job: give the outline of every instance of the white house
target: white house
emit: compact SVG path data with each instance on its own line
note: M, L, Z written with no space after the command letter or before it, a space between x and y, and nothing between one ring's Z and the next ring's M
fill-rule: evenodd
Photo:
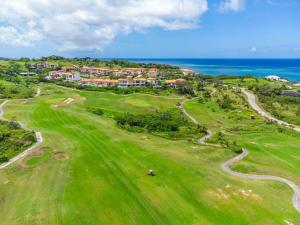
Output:
M279 81L281 78L279 76L273 75L269 75L265 77L267 80L275 80Z

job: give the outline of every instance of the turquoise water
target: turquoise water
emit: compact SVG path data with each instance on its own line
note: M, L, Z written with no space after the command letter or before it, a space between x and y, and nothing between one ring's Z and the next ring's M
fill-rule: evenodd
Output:
M169 64L176 65L185 68L194 70L196 72L204 74L217 76L218 75L236 75L241 76L250 74L257 77L264 77L268 75L276 75L290 80L300 82L300 59L126 59L128 60L138 62L147 62Z

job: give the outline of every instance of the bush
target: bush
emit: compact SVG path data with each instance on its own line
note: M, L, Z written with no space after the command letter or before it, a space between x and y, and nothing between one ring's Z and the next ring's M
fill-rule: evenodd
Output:
M154 133L157 135L166 137L170 138L174 138L193 137L193 135L198 135L201 133L207 133L207 128L204 126L197 126L190 122L176 109L171 109L163 112L159 111L150 113L134 114L128 113L115 117L117 124L121 127L130 131L139 132L145 132Z
M105 113L104 112L101 108L93 107L91 107L86 110L94 114L101 116Z
M8 157L1 155L0 156L0 163L8 162L9 161Z

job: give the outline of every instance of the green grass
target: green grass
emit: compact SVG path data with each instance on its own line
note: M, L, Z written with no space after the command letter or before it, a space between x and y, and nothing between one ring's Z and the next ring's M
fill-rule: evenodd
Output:
M34 90L30 87L26 87L22 82L19 84L14 84L14 83L2 80L0 80L0 98L25 98L32 97L34 94Z
M262 85L267 84L272 82L269 81L264 79L254 78L244 78L242 79L225 79L222 81L226 84L236 86L248 87L254 85ZM273 83L275 83L274 81Z
M260 101L260 104L271 114L276 117L280 116L280 119L295 125L300 125L300 118L298 114L300 109L299 99L300 99L299 97L274 96L271 97L267 96L263 96L264 100L258 96ZM298 99L298 103L297 101L296 99Z
M237 168L241 163L246 169L246 165L253 168L252 172L256 172L265 173L283 176L291 179L300 184L300 176L297 172L300 168L299 162L300 152L298 151L300 144L300 137L299 133L294 132L284 127L283 132L279 131L280 126L273 124L267 124L264 118L263 118L249 108L241 94L237 94L231 91L225 91L234 101L234 108L236 109L226 111L221 109L216 103L216 100L220 94L219 92L210 100L202 104L198 103L196 100L188 102L184 107L200 121L216 133L220 131L226 134L228 138L237 142L250 150L250 156L241 162L236 164ZM255 116L254 120L251 119L251 115Z
M23 102L19 100L10 101L6 109L6 117L23 121L31 127L42 132L45 140L43 146L49 149L42 156L30 159L26 168L16 164L4 170L0 170L0 212L1 224L73 224L181 224L285 224L284 220L290 221L296 224L300 222L300 216L293 208L290 200L292 193L286 186L276 182L271 182L240 180L224 173L219 169L222 162L234 156L229 150L197 145L184 140L173 141L146 134L136 134L118 128L110 116L98 116L88 112L85 107L101 107L107 115L114 115L125 112L141 112L172 108L179 100L142 95L118 96L105 93L78 92L51 86L42 86L42 97ZM190 101L186 107L198 116L197 107ZM153 178L146 175L148 169L153 169L157 175ZM63 152L65 157L55 158L55 152ZM74 98L71 104L63 104L66 98ZM201 115L198 119L207 114L204 110ZM212 114L210 120L214 122Z

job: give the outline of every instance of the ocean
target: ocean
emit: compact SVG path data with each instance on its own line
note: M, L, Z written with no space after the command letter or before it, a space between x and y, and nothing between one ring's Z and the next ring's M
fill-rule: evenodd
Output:
M198 73L216 76L219 75L234 75L241 76L250 74L256 77L264 77L268 75L276 75L294 82L300 82L300 59L152 59L132 59L126 59L126 60L138 62L157 63L169 64L178 66L183 68L190 69Z

